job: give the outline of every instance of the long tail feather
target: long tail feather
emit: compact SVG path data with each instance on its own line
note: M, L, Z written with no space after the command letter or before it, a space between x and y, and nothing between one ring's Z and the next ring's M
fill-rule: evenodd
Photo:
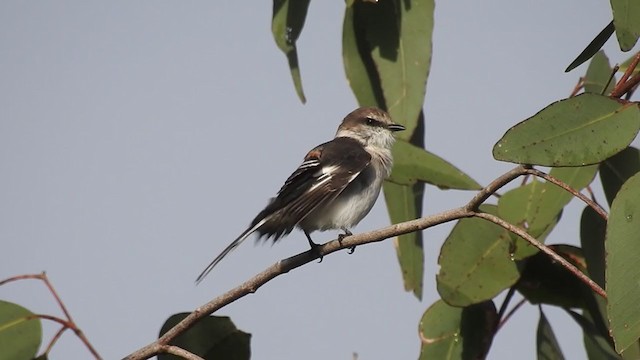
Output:
M253 233L259 229L266 221L266 219L264 219L252 227L246 230L237 238L232 242L211 262L202 272L196 279L196 285L198 285L213 269L222 259L237 247Z

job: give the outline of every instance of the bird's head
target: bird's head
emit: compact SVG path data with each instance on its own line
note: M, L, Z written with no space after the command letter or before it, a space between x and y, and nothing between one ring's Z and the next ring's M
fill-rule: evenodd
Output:
M405 130L405 127L392 121L388 113L376 107L361 107L348 114L337 129L336 137L350 137L362 142L364 146L372 146L390 149L395 139L392 132Z

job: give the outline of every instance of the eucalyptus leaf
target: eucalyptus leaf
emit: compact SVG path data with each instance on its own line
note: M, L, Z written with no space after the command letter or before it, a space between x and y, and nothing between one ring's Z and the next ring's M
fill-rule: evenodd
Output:
M615 85L615 78L610 81L613 71L610 65L607 57L602 50L593 56L590 63L584 78L584 91L589 93L602 94L609 94Z
M622 51L628 51L632 49L640 36L640 2L636 0L610 0L614 19L613 22L615 26L618 42Z
M515 284L519 277L519 273L511 254L511 241L508 231L497 225L483 219L475 218L467 218L459 220L443 244L438 261L440 269L436 277L438 291L444 301L453 306L465 306L487 300L492 298L505 289ZM494 205L482 205L479 210L496 215L498 208Z
M36 317L31 311L17 304L0 300L0 360L31 359L35 357L42 341L42 327L40 319Z
M406 185L412 185L419 181L424 182L446 189L477 190L482 187L477 182L447 161L424 149L401 140L395 143L393 150L394 158L394 166L389 181L399 184Z
M462 360L483 359L489 350L498 321L497 313L493 302L489 301L463 308L453 307L440 300L430 306L422 316L419 327L421 346L420 360L442 359L447 360Z
M251 335L240 330L238 330L229 317L209 316L198 321L194 326L190 328L169 343L182 348L207 360L221 359L244 360L249 360L251 355L250 346ZM165 321L160 332L161 336L191 313L179 313L173 315ZM177 360L182 358L169 354L158 354L158 360Z
M496 159L515 163L551 166L582 166L601 162L626 148L636 136L640 126L640 110L637 104L594 94L587 93L553 103L535 115L509 129L493 148L493 154Z
M606 252L606 291L608 295L608 313L610 322L611 334L614 339L616 349L619 353L638 341L640 337L640 294L640 286L638 282L640 275L640 267L635 265L640 257L640 248L638 244L638 234L640 234L640 174L636 174L627 180L621 188L612 204L607 228L605 246Z
M277 46L285 53L287 59L295 89L301 101L305 104L306 100L303 90L297 54L296 42L302 30L305 21L310 0L273 0L272 33Z

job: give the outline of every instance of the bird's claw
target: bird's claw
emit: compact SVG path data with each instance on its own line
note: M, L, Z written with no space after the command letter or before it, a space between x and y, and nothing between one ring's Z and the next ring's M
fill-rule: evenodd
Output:
M355 251L356 247L355 245L351 247L350 246L348 253L349 254L353 254Z
M311 241L309 243L311 247L310 251L314 253L319 259L318 263L321 263L323 260L323 256L320 251L320 249L321 245L319 245Z

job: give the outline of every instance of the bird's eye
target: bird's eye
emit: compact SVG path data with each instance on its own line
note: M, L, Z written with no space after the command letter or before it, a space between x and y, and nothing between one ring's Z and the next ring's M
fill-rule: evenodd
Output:
M378 121L372 118L368 117L366 119L366 124L370 126L374 126L378 125Z

